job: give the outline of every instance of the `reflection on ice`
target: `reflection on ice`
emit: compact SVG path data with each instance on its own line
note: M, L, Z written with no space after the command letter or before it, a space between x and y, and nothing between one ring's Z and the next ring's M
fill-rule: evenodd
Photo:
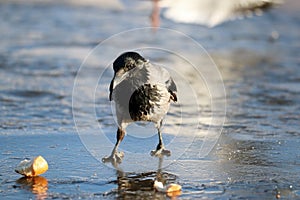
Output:
M147 195L147 198L166 198L166 193L157 192L154 188L154 181L158 181L163 183L163 185L167 185L167 184L176 182L177 176L173 174L164 171L162 167L163 165L163 157L159 157L161 158L156 158L155 162L157 162L157 167L156 171L144 171L140 173L134 172L128 172L124 171L119 165L115 163L114 167L116 171L117 180L116 182L117 186L117 190L113 190L106 195L117 193L118 197L123 198L143 198Z
M36 176L38 177L23 177L19 179L16 181L17 185L21 187L23 189L31 191L34 195L35 194L37 200L40 200L47 199L48 183L47 179L41 176Z

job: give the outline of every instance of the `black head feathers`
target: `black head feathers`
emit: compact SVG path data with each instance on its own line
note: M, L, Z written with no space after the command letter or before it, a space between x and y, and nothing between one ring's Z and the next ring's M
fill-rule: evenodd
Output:
M119 71L120 69L124 69L124 71L127 71L137 66L137 64L142 62L146 62L148 61L139 54L135 52L126 52L122 54L114 61L113 66L113 68L115 73Z

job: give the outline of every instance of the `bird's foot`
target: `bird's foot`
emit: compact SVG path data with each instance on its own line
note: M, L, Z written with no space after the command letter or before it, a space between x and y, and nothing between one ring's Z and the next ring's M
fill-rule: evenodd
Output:
M169 150L163 149L165 148L159 148L161 149L153 150L152 150L150 154L152 155L150 156L160 157L164 156L168 156L168 158L171 154L171 151Z
M124 156L124 152L115 152L113 153L109 156L102 158L102 162L104 163L108 163L109 162L113 164L113 165L115 164L119 164L121 163Z

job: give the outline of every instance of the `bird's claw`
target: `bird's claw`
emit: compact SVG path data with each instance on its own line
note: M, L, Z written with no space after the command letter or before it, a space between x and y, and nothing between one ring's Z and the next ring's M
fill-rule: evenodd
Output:
M102 162L104 163L108 163L109 162L113 164L119 164L121 163L124 156L124 152L115 152L110 155L110 156L102 158Z
M171 151L169 150L167 150L163 148L156 150L152 150L150 154L152 155L150 156L160 157L164 156L168 156L168 158L171 154Z

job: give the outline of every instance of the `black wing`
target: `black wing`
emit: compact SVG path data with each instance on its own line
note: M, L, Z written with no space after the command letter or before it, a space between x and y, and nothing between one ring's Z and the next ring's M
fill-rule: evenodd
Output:
M170 79L166 82L167 88L169 92L171 95L171 99L175 102L177 102L177 97L176 93L177 91L177 87L173 79L170 77Z
M114 78L113 78L110 84L109 89L109 100L112 101L112 95L114 84Z

